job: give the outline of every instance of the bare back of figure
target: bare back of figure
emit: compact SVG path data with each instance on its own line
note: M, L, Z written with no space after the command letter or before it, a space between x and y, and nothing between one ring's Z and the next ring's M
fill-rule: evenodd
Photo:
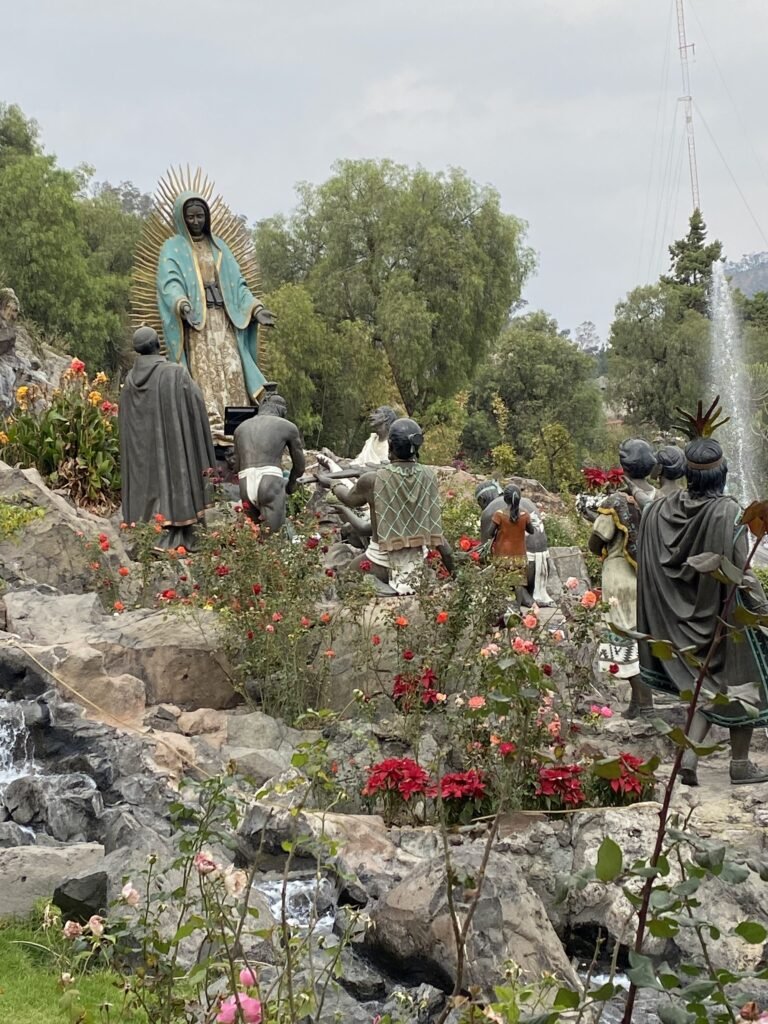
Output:
M240 425L234 433L234 462L239 477L240 495L251 518L258 520L263 518L270 530L275 533L284 525L286 517L286 495L292 493L305 467L305 460L299 431L296 425L285 418L286 410L285 402L277 395L264 400L258 414ZM282 468L282 459L287 448L293 466L286 484Z

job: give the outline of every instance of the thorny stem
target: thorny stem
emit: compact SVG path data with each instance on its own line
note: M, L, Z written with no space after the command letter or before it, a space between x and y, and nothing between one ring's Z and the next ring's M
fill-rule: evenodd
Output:
M481 896L490 855L498 832L503 807L500 805L494 818L484 849L482 858L475 883L475 891L463 923L460 927L458 916L452 894L451 863L447 840L447 830L441 820L441 832L446 863L447 900L457 947L457 958L456 977L451 997L459 996L463 986L463 978L466 956L466 942L470 927ZM452 1000L448 999L435 1024L444 1024L452 1009Z
M727 999L724 985L717 978L716 971L711 959L702 931L702 925L694 925L694 931L697 937L708 972L711 978L715 979L722 1001L721 1005L724 1006L733 1024L737 1024L737 1019ZM687 877L679 845L676 847L676 855L682 879ZM686 900L685 907L688 918L694 919L694 913Z
M728 615L735 599L738 589L737 585L733 585L728 592L719 617L713 638L704 661L700 668L689 706L684 730L687 736L697 708L699 698L704 681L708 675L711 663L725 635ZM685 747L681 745L677 751L669 778L666 784L659 814L659 822L653 851L649 863L650 867L655 868L662 853L674 788L680 769ZM647 879L642 889L641 901L634 947L634 951L639 954L642 952L646 929L654 880L654 876L650 875ZM631 1024L638 986L632 981L629 988L621 1024ZM745 573L749 568L762 538L757 537L750 550L743 569Z

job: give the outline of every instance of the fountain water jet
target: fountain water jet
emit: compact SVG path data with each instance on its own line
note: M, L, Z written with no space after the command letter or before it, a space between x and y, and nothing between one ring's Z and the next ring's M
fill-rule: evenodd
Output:
M728 485L727 489L744 507L756 498L757 494L749 424L749 381L746 371L742 334L734 306L731 292L722 261L713 262L709 299L711 323L710 391L714 394L719 394L724 413L731 418L717 436L722 442L729 468Z

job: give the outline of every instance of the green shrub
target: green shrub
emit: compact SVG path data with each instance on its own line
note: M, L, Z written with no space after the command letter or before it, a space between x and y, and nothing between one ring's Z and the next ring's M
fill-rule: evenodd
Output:
M109 378L100 372L90 381L83 362L73 358L70 368L62 376L61 385L49 398L34 384L16 389L17 409L0 424L0 455L7 463L36 468L50 487L65 490L75 504L105 513L116 507L120 500L119 441L117 426L117 405L104 395Z

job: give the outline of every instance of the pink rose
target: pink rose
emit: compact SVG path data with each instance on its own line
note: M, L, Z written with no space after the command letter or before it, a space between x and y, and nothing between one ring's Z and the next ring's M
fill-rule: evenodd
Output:
M210 853L202 851L196 854L193 861L195 869L202 875L206 875L211 874L219 870L219 867L213 858Z
M595 607L598 601L597 595L591 590L587 590L581 599L581 603L584 608L591 609Z
M574 577L569 577L565 582L565 587L570 590L573 591L577 590L579 586L579 580Z
M63 927L63 934L65 938L73 940L79 937L83 934L83 929L82 925L75 921L67 920Z
M538 625L538 620L536 616L529 613L523 618L522 622L523 626L529 629L535 629Z
M558 643L562 642L564 640L565 636L564 632L560 629L557 629L552 632L552 638L553 642Z
M261 1004L259 1000L244 994L239 993L237 997L231 996L223 1002L216 1020L220 1024L234 1024L238 1018L237 1013L238 1001L240 1007L242 1018L247 1024L260 1024L262 1017Z
M101 937L104 932L104 919L98 915L92 915L87 922L87 926L95 937Z
M240 972L239 977L240 983L245 987L252 987L256 985L257 981L255 973L249 968L243 968Z
M140 894L133 886L131 882L127 882L123 887L121 891L121 897L126 904L134 907L138 905L140 901Z
M512 644L512 649L517 653L525 653L525 641L521 637L517 636L514 640Z
M467 704L469 708L473 710L477 710L483 708L486 704L486 699L482 696L473 696L468 699Z

